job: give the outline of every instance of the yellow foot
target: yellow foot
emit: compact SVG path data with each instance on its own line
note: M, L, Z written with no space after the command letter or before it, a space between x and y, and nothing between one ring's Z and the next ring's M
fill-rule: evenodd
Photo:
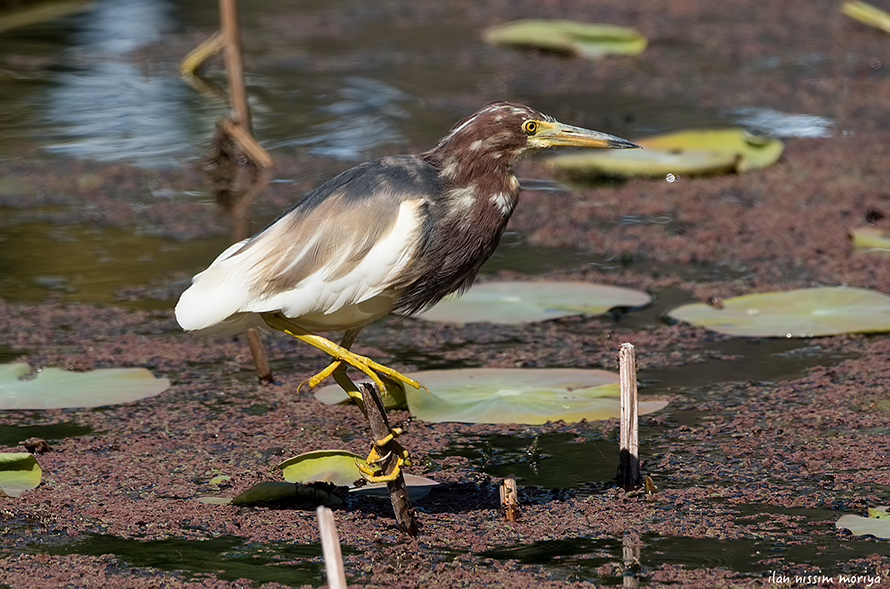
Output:
M265 322L271 327L284 332L329 354L336 360L323 370L308 380L309 386L315 386L338 369L342 363L348 364L359 370L371 378L383 395L387 390L377 372L393 380L402 382L416 388L422 388L430 392L425 386L393 369L378 363L366 357L351 352L348 348L354 340L356 332L348 332L344 338L344 345L338 345L323 337L303 329L280 314L262 315Z
M400 428L393 428L389 434L380 440L376 441L364 463L355 462L363 478L371 483L390 482L396 480L401 473L402 466L410 464L409 453L394 439L403 433ZM382 474L383 469L382 464L391 458L394 452L396 463L390 474ZM393 450L381 456L380 452L386 444L392 444Z
M368 358L341 348L332 354L337 359L320 372L305 381L310 387L315 387L344 363L353 366L371 378L383 395L387 395L387 388L377 373L385 375L396 382L400 381L419 389L429 390L423 385L417 381L401 374L397 371Z

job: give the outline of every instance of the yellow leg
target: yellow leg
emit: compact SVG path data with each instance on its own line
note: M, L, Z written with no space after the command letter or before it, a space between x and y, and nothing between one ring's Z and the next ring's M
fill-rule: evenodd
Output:
M309 381L310 386L315 386L324 378L335 372L341 363L349 364L370 377L382 392L386 391L385 385L377 374L379 372L391 378L405 383L417 388L425 388L415 380L405 376L395 370L373 361L369 358L351 352L345 347L334 343L327 339L295 325L282 316L277 314L275 315L264 315L263 318L269 326L284 332L327 353L335 358L335 362L313 377ZM349 332L350 336L353 341L357 332Z
M312 388L330 375L356 403L362 412L367 416L362 394L346 373L346 364L350 365L358 369L371 378L382 394L386 394L388 389L377 372L398 386L400 381L417 388L423 388L428 391L426 387L392 369L349 351L358 334L358 330L347 331L340 345L297 326L279 314L262 316L270 327L282 331L331 355L335 360L319 373L307 380ZM400 474L403 465L410 464L409 453L394 439L402 433L401 428L394 428L382 439L375 441L364 464L356 462L363 477L370 482L389 482L395 480ZM390 458L391 453L380 455L385 446L390 446L396 457L396 464L390 474L380 474L382 470L380 464Z

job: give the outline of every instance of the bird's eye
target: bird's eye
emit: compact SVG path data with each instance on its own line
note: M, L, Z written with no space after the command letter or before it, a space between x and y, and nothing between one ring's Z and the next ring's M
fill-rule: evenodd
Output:
M533 120L528 120L524 122L522 129L525 133L530 136L535 134L538 130L538 122Z

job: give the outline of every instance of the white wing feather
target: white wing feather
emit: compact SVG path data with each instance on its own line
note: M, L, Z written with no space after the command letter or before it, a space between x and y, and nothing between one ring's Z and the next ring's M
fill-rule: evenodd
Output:
M177 321L186 330L203 330L232 319L239 314L281 311L288 317L294 319L309 315L324 315L355 316L349 309L385 293L412 257L421 222L418 212L421 200L404 201L399 207L396 221L389 232L372 247L364 258L348 273L333 280L329 279L336 273L343 254L335 256L317 271L299 281L293 288L275 293L265 292L256 275L257 262L264 256L272 254L261 247L247 248L243 253L237 253L247 240L230 246L204 271L195 276L191 285L182 295L175 309ZM352 327L350 325L337 326L335 317L329 317L332 329ZM386 313L384 309L368 319L373 320ZM296 256L304 255L310 249L304 246Z

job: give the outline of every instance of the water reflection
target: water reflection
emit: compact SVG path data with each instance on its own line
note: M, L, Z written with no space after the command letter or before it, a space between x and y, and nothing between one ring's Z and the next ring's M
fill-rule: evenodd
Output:
M307 131L294 138L278 142L272 147L308 147L311 152L346 160L358 160L374 148L382 144L403 142L404 138L399 131L399 121L408 118L408 113L401 107L401 103L408 101L409 97L398 89L379 81L363 77L351 76L340 80L342 87L335 90L336 99L328 104L319 104L317 122L310 122Z
M130 54L143 45L157 41L173 27L168 3L140 0L97 1L92 9L76 18L70 47L64 51L64 72L56 76L46 95L45 116L51 137L44 148L49 152L108 161L133 160L140 164L172 163L178 158L191 154L196 123L208 135L212 129L208 121L196 121L187 108L182 108L193 92L175 76L152 73L137 64Z

